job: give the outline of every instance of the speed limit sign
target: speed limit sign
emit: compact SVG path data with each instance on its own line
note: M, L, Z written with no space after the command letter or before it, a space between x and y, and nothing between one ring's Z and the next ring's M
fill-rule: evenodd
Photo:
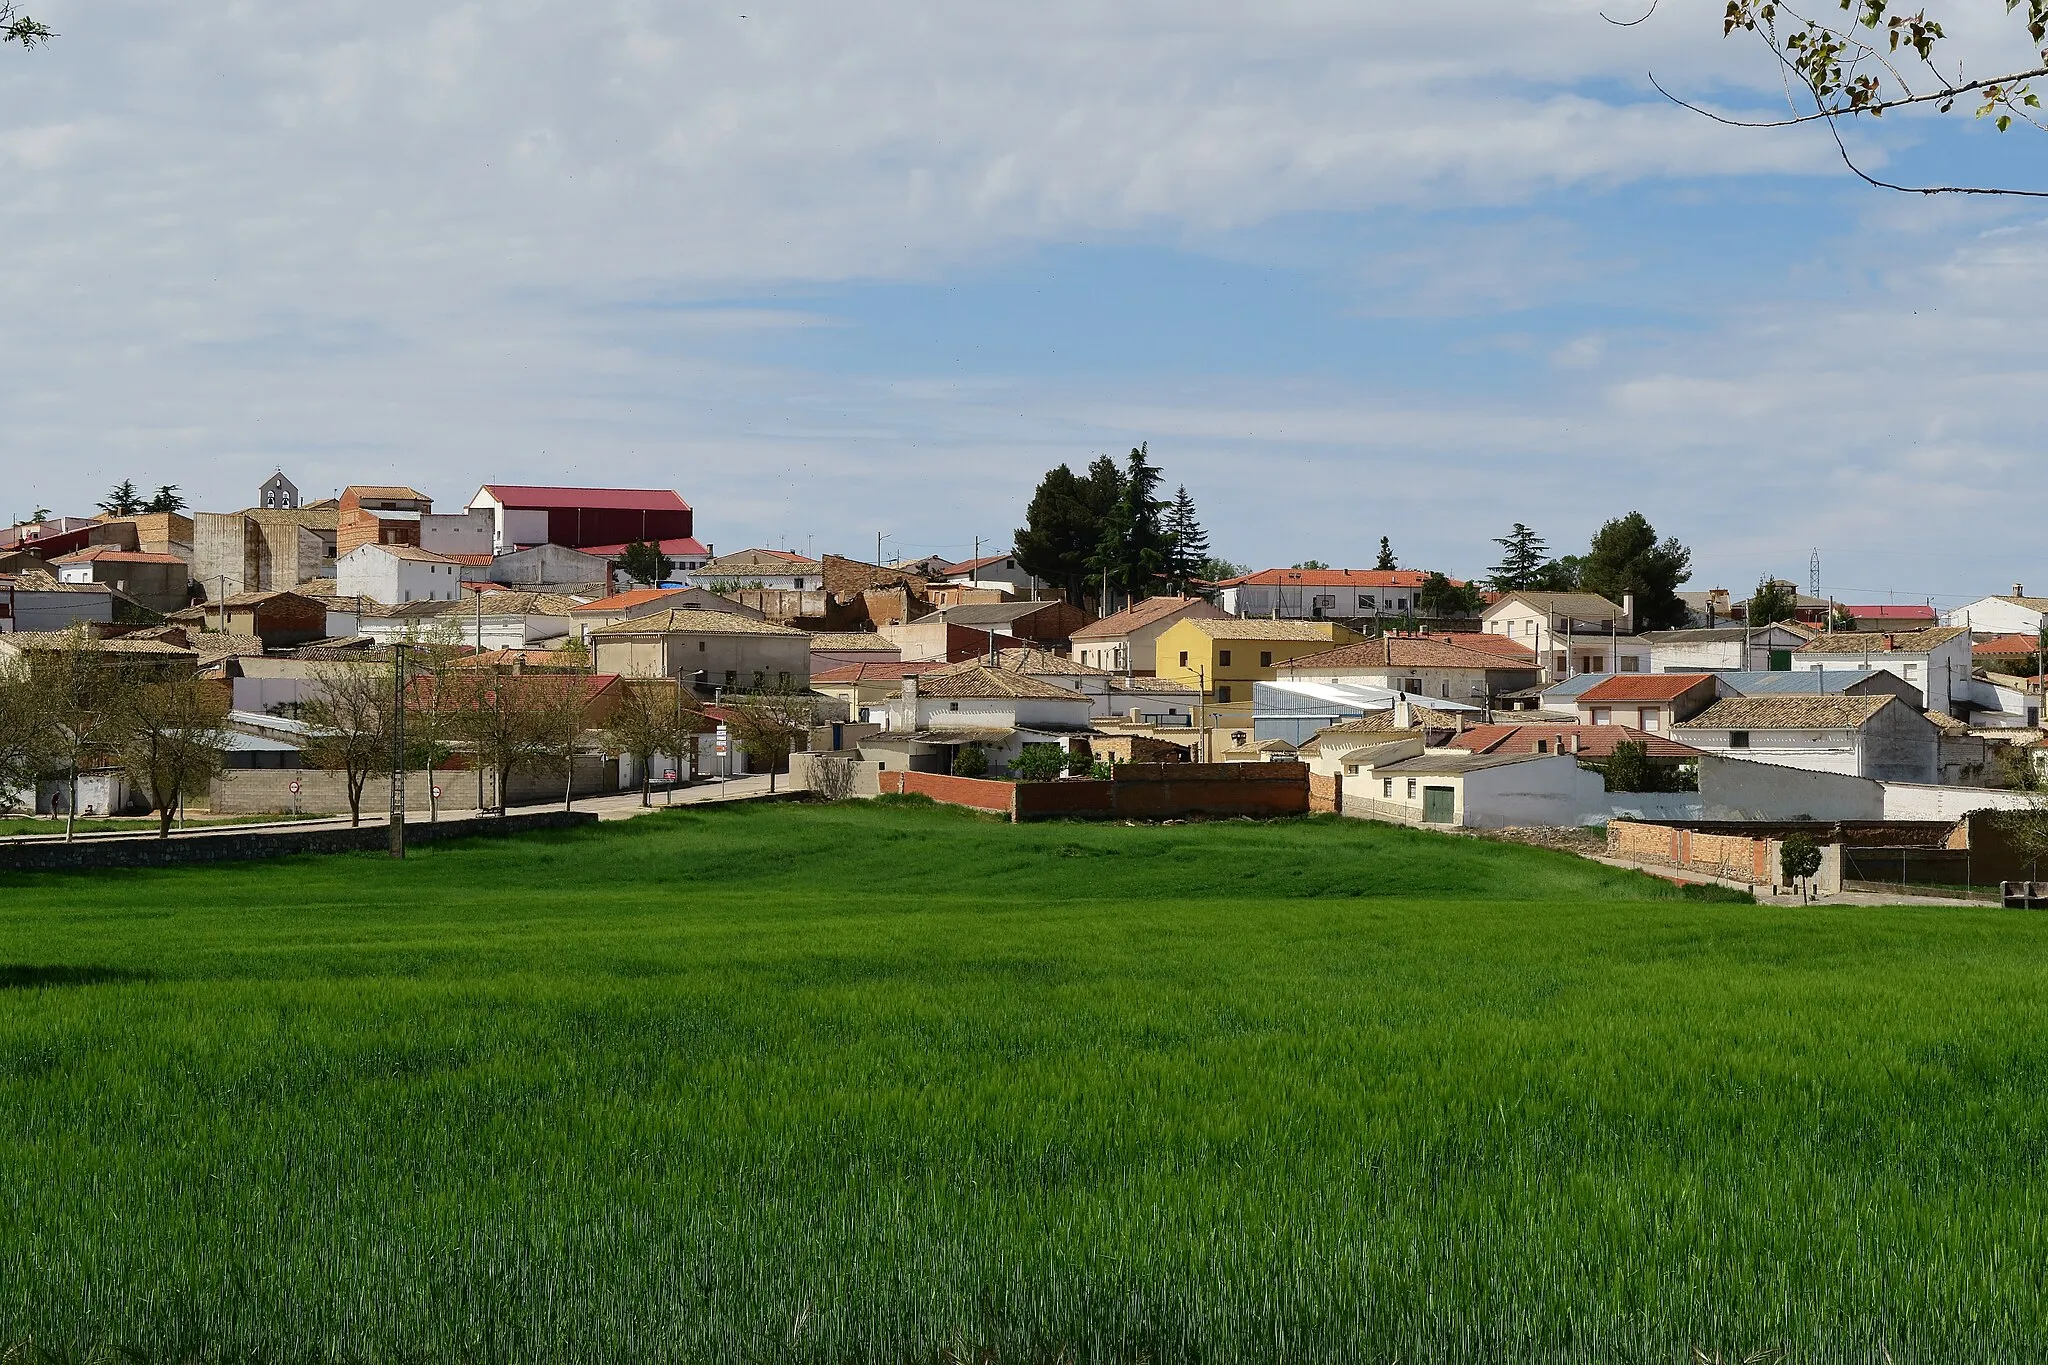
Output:
M442 794L442 789L438 784L431 787L431 794L435 799L439 799Z
M296 795L300 793L302 789L302 785L299 780L295 779L289 783L289 790L291 794Z

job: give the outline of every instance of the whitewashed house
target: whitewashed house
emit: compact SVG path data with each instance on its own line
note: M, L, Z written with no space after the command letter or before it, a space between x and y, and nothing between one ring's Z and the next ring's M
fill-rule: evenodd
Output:
M1078 662L1119 674L1148 675L1156 672L1156 643L1163 633L1184 619L1222 619L1231 613L1201 597L1159 596L1146 599L1072 631L1070 642L1073 655Z
M1791 768L1910 783L1935 783L1939 777L1940 732L1932 722L1906 702L1888 695L1864 696L1777 695L1722 699L1672 730L1672 737L1710 754Z
M2010 595L1984 597L1944 613L1940 619L1943 626L1965 629L1977 636L2016 634L2037 637L2044 621L2048 619L2048 598L2026 596L2023 584L2014 583Z
M1230 615L1245 618L1295 620L1343 620L1418 617L1423 614L1417 596L1429 576L1420 570L1269 569L1216 583L1216 604Z
M938 582L964 587L989 589L1005 592L1017 597L1030 597L1048 585L1023 569L1013 553L1006 552L949 565L934 580Z
M1505 594L1481 614L1483 632L1508 638L1532 651L1543 674L1542 683L1553 684L1584 674L1650 672L1652 647L1633 631L1634 599L1627 595L1619 606L1596 594L1524 591Z
M1464 752L1408 752L1421 742L1378 747L1347 755L1342 766L1343 814L1415 824L1484 828L1576 825L1605 818L1610 807L1601 774L1583 769L1575 756L1555 753L1479 754Z
M340 556L336 562L336 595L365 598L372 602L394 606L417 602L457 601L461 593L461 565L444 555L403 544L365 544Z
M1887 671L1897 675L1918 691L1921 707L1964 719L1974 705L1972 684L1973 668L1970 633L1959 627L1938 627L1920 631L1893 633L1865 632L1826 634L1810 640L1792 655L1792 669L1839 669L1857 667Z
M1685 673L1715 671L1761 671L1789 667L1790 655L1812 638L1813 632L1778 624L1753 628L1741 626L1644 632L1640 638L1650 646L1650 671L1662 673Z
M861 741L863 758L917 771L950 772L960 750L971 745L983 749L992 775L1017 758L1026 744L1051 743L1069 749L1092 734L1093 701L1083 694L1019 673L974 662L903 677L901 695L886 706L884 732Z

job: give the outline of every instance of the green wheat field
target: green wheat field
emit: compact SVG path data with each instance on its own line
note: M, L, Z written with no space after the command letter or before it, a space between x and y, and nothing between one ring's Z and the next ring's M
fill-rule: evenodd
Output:
M419 849L404 865L369 856L93 876L0 876L0 1338L25 1358L337 1362L1918 1361L2036 1358L2048 1325L2048 917L2002 910L1782 909L1684 898L1666 883L1541 851L1331 819L1160 827L1010 826L916 804L683 809L589 832Z

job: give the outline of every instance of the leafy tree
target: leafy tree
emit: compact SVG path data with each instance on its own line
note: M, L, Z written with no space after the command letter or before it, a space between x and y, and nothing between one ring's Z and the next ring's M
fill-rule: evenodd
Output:
M590 672L592 667L592 658L588 644L581 635L570 634L552 652L554 658L561 665L579 672Z
M1831 626L1834 631L1854 633L1859 628L1854 616L1843 606L1838 604L1833 607L1831 615Z
M301 752L313 767L342 774L352 827L360 825L362 795L370 776L391 773L394 715L393 679L390 670L372 664L350 663L316 668L314 695L302 705L301 718L309 727Z
M1166 575L1177 593L1185 594L1191 581L1205 578L1205 570L1210 561L1210 549L1207 535L1197 518L1195 505L1185 486L1180 485L1167 513L1165 528L1168 540Z
M1683 627L1688 622L1688 612L1677 594L1677 587L1690 579L1690 552L1673 537L1659 541L1654 528L1639 511L1605 523L1594 539L1580 569L1581 588L1617 603L1631 593L1635 599L1636 621L1626 624L1629 630Z
M1947 37L1943 23L1923 8L1912 14L1892 13L1888 0L1839 0L1844 17L1829 24L1810 19L1777 0L1728 0L1722 17L1724 37L1740 32L1757 38L1770 55L1770 70L1786 79L1788 112L1780 118L1747 121L1711 112L1667 94L1668 98L1719 123L1740 127L1767 128L1813 123L1825 124L1843 163L1856 177L1875 187L1913 194L2038 195L2038 190L1946 184L1908 185L1874 177L1856 164L1837 124L1865 114L1878 119L1886 110L1927 107L1948 114L1959 102L2004 133L2017 123L2048 132L2032 82L2048 73L2048 0L2006 0L2003 9L2040 57L2040 64L1977 75L1942 47Z
M1747 606L1747 623L1753 626L1763 626L1796 619L1797 595L1792 586L1767 575L1761 579Z
M153 495L143 507L143 511L154 514L180 512L188 505L182 496L177 485L167 484L159 487Z
M1657 790L1655 770L1649 762L1647 746L1642 741L1618 741L1603 768L1606 789L1611 792L1647 792Z
M971 743L958 748L952 766L952 774L959 777L980 778L988 772L989 762L985 751L980 744Z
M40 43L45 43L57 36L47 25L19 12L12 0L4 0L0 5L0 44L17 41L26 49L32 49Z
M1063 775L1070 765L1070 756L1061 745L1048 743L1024 744L1018 758L1010 763L1011 774L1021 781L1041 781L1053 780Z
M1538 576L1548 562L1548 551L1545 541L1524 524L1517 522L1509 534L1493 541L1503 549L1502 562L1490 570L1490 585L1495 591L1508 592L1529 590L1536 587Z
M1103 521L1095 552L1088 562L1090 570L1111 590L1120 590L1126 602L1150 596L1167 566L1169 546L1164 517L1168 504L1157 496L1162 477L1159 468L1150 462L1148 445L1132 449L1120 477L1121 493Z
M654 586L660 582L666 571L666 561L655 547L644 542L636 540L626 546L619 559L619 567L630 579L648 586Z
M1248 567L1220 558L1212 558L1204 564L1200 577L1206 582L1215 583L1242 576L1249 571Z
M1390 546L1390 539L1384 535L1381 539L1375 569L1383 571L1390 571L1398 568L1398 564Z
M1328 570L1331 566L1327 563L1318 559L1309 559L1292 565L1291 568L1295 570Z
M1533 575L1529 588L1535 591L1560 592L1576 592L1582 590L1585 560L1582 556L1564 555L1543 565Z
M1786 880L1801 887L1802 901L1806 901L1809 880L1820 871L1823 856L1812 837L1802 832L1795 832L1782 841L1780 852L1781 871Z
M112 489L98 505L100 511L109 516L133 516L143 511L145 504L132 480L123 480Z
M1427 614L1441 617L1477 613L1484 605L1479 590L1471 584L1454 583L1445 575L1439 572L1430 572L1415 598L1417 607Z
M158 838L167 838L173 818L185 797L205 789L222 767L228 738L228 702L221 686L193 678L147 682L126 690L116 719L113 752L131 781L148 794L158 817Z
M1112 457L1100 456L1079 476L1063 463L1043 476L1027 509L1027 524L1015 531L1013 544L1020 565L1028 572L1061 588L1070 602L1081 605L1091 578L1089 565L1101 542L1103 523L1123 495L1123 476Z

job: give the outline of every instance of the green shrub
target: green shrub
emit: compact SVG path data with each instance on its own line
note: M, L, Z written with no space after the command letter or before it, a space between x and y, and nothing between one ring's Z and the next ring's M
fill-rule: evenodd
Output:
M952 766L952 775L968 778L981 778L988 772L989 764L986 752L979 744L967 744L957 751Z

